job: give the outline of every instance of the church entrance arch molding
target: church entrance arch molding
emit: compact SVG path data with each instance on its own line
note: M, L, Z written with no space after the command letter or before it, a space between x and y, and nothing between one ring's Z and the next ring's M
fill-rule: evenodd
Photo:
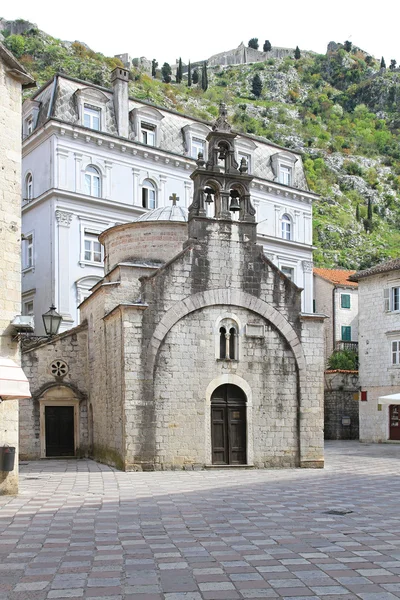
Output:
M206 464L212 465L212 431L211 408L213 393L221 386L228 384L236 386L241 389L246 397L246 447L247 464L252 465L254 460L253 439L253 405L252 392L250 386L244 379L237 375L233 374L225 374L214 379L207 385L205 396L205 452Z

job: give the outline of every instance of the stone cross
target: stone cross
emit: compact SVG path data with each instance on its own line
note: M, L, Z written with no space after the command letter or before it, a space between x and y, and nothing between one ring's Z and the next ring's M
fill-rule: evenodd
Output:
M178 201L179 201L179 197L175 194L177 193L173 193L169 198L172 203L173 206L176 206Z

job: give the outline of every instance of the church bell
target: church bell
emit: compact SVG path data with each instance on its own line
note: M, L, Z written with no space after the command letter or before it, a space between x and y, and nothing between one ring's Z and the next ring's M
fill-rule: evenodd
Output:
M236 190L232 190L230 196L231 194L231 200L229 208L230 211L235 212L240 211L241 207L240 206L239 198L239 194Z

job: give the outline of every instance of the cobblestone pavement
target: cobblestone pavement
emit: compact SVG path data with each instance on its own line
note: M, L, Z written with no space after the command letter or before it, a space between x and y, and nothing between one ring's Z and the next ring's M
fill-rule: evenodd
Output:
M198 600L257 598L285 598L289 600L394 600L400 596L400 445L367 445L356 442L329 442L326 447L326 468L322 470L223 470L151 473L123 473L87 460L71 460L32 462L21 466L20 495L15 498L0 496L0 600L35 600L77 598L97 598L104 600Z

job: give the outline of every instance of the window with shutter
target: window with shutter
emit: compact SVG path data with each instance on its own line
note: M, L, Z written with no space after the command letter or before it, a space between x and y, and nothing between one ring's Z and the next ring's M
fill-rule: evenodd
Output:
M351 341L351 326L343 326L341 327L342 341Z
M350 294L341 294L341 308L350 309L351 307L351 305Z

